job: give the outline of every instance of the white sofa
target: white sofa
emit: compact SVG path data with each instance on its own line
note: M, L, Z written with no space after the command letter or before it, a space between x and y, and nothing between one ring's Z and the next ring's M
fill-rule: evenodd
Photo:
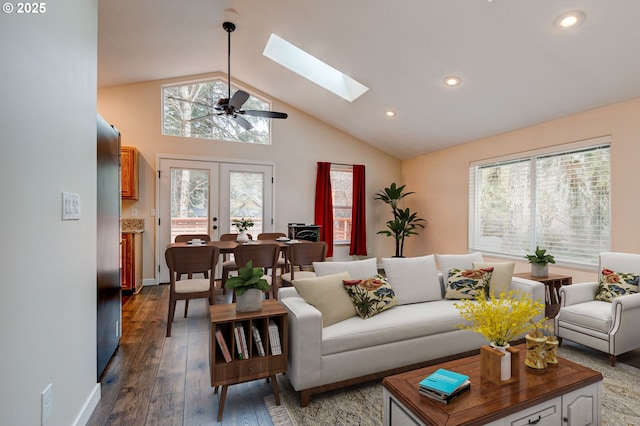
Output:
M387 279L397 295L398 305L366 319L356 315L324 327L322 312L306 301L293 287L280 288L278 298L289 314L289 359L287 375L295 390L301 392L301 406L307 406L311 395L411 369L437 361L479 352L480 345L487 344L483 337L471 331L456 328L462 321L454 304L457 300L446 300L444 282L435 265L435 255L418 258L402 259L383 259ZM327 276L340 270L347 271L351 279L365 279L378 272L374 259L365 261L345 262L328 262L313 265L318 276ZM530 294L533 300L544 301L544 285L538 282L514 277L508 275L506 290L517 290ZM467 255L437 256L441 269L448 271L451 267L469 269L483 257L478 253ZM412 294L417 300L411 300Z

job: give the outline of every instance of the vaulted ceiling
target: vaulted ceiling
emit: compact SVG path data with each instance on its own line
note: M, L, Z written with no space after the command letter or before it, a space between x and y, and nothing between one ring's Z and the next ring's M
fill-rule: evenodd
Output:
M222 28L223 21L231 21L238 27L232 35L231 76L397 157L406 158L640 96L640 1L636 0L298 0L99 0L98 83L99 87L227 70L227 34ZM271 33L278 35L371 88L354 102L345 101L261 55ZM558 14L578 8L587 16L581 26L563 32L552 25ZM442 78L453 74L462 77L462 85L446 88ZM397 112L394 118L384 116L387 109Z

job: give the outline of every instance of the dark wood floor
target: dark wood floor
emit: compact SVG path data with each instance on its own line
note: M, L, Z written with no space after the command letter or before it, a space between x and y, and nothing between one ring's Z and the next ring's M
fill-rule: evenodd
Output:
M146 287L124 304L122 316L123 331L120 345L101 379L101 399L89 421L89 425L259 425L272 425L263 397L274 391L267 381L256 381L229 387L222 422L216 423L219 396L210 385L209 360L208 302L204 299L192 300L189 305L189 315L187 319L183 318L184 306L182 301L178 302L171 338L166 338L166 321L168 306L168 285ZM226 296L219 295L219 302L225 302ZM282 376L279 381L287 379Z

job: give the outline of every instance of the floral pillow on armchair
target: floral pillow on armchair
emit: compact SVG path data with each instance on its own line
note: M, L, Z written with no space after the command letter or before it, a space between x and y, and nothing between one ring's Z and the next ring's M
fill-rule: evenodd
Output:
M391 285L387 282L386 278L380 275L376 275L368 279L350 280L343 280L343 284L353 303L358 314L364 319L369 318L385 310L389 309L397 304L397 299Z
M639 285L640 275L635 273L622 273L603 268L600 277L598 293L595 298L596 300L608 302L612 302L615 297L627 294L638 293Z

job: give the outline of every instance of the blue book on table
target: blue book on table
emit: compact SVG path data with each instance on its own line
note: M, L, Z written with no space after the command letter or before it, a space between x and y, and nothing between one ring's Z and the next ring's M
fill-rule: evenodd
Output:
M439 369L424 379L419 384L419 386L440 393L444 395L448 395L455 391L456 389L469 380L469 376L459 373L444 369Z

